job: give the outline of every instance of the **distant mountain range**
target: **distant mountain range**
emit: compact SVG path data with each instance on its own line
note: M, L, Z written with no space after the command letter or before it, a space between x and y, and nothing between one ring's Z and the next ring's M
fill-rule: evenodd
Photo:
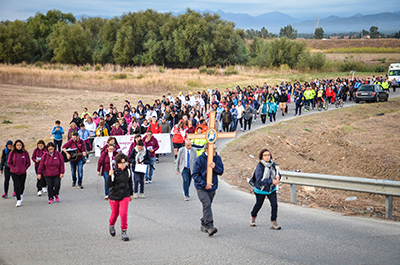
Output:
M378 26L380 32L388 34L400 31L400 11L393 12L389 12L365 15L358 13L350 17L345 17L331 16L319 19L319 27L322 27L325 33L329 34L336 33L361 32L362 29L369 30L371 26ZM221 10L215 11L206 10L202 11L196 10L197 12L204 13L218 14L222 19L234 22L237 28L248 29L252 28L259 30L264 27L270 32L278 34L281 27L291 24L299 33L314 33L316 23L313 17L308 20L304 20L292 17L286 14L279 12L270 12L257 16L253 16L243 13L226 13ZM187 12L184 10L179 12L170 12L176 16ZM84 14L76 16L77 20L83 17L90 17ZM113 18L110 16L99 16L103 18Z

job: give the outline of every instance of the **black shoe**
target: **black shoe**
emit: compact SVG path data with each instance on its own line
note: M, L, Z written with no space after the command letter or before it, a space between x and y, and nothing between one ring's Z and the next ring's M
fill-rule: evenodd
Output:
M76 185L76 183L72 183L72 187L75 187Z
M84 189L85 188L81 185L78 185L79 190L80 189Z
M125 241L129 241L129 238L126 232L126 230L122 230L121 235L122 240Z
M213 227L209 227L207 230L207 234L208 232L209 236L212 236L217 233L218 229L217 231L217 228Z
M110 235L114 237L116 234L115 227L114 226L110 226L109 229Z

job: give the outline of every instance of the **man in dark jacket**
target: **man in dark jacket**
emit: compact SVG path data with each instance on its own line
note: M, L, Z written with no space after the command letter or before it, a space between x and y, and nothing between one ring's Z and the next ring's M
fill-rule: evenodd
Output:
M203 206L203 218L201 218L201 231L206 232L211 236L217 233L217 228L214 227L213 220L212 210L211 205L217 189L218 187L218 175L222 175L224 170L224 166L222 162L221 158L216 152L216 148L214 145L214 155L213 162L207 165L207 161L208 143L205 146L205 152L196 159L192 175L199 199ZM212 184L207 184L207 169L213 170Z
M279 106L282 112L282 115L283 117L286 111L286 102L288 101L288 97L285 90L282 90L282 92L280 96L279 97Z

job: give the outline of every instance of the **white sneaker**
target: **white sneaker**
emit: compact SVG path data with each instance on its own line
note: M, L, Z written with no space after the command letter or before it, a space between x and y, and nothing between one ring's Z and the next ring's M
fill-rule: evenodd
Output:
M47 187L43 187L42 190L43 193L47 193L48 192Z
M175 159L173 163L176 164L177 160Z
M20 207L22 202L21 200L17 200L16 207Z
M23 194L20 195L21 200L19 201L23 202Z
M145 197L144 193L140 193L140 198L145 198Z
M152 180L148 180L148 183L151 184L152 182Z
M138 197L138 193L134 193L133 198L133 199L137 199Z
M37 192L37 196L42 196L42 191L41 190Z
M108 196L105 196L104 199L107 200L108 200Z
M88 159L87 158L86 163L89 163L91 161Z

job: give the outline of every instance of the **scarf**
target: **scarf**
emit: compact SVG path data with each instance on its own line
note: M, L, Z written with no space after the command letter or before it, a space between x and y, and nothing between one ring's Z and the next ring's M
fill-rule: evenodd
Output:
M261 162L264 166L265 167L264 169L263 178L262 180L266 179L270 179L275 178L276 174L276 170L271 159L270 162L267 162L263 160L261 160ZM262 185L261 191L264 187Z
M135 147L136 153L136 155L135 160L137 164L138 162L138 164L142 162L143 161L146 154L146 149L143 147L142 151L139 151L138 146Z

